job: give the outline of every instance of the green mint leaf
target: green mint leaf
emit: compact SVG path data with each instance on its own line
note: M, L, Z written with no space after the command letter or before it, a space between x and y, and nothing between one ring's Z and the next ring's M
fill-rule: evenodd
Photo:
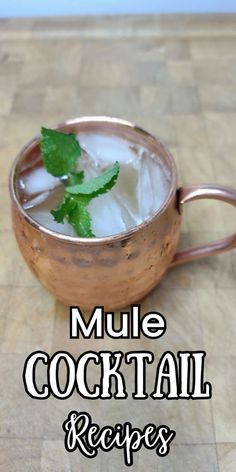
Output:
M100 175L84 183L84 171L75 172L76 163L81 154L80 146L75 134L66 134L55 130L44 128L41 129L41 136L40 147L45 167L49 173L57 177L64 177L65 192L63 200L59 206L50 212L58 223L63 223L65 218L74 228L77 234L82 237L93 237L95 236L92 230L91 220L91 216L86 207L93 198L105 193L113 187L117 180L120 168L118 161L115 164Z
M79 172L70 172L66 185L73 186L73 185L82 184L84 177L84 172L83 170Z
M115 162L115 164L111 167L98 176L89 180L88 182L67 187L66 192L73 195L85 196L89 196L91 198L97 197L97 196L105 193L113 187L117 180L120 168L119 162Z
M79 203L78 202L70 214L69 213L68 219L69 223L73 226L77 234L82 237L93 237L95 236L93 232L92 233L91 222L91 218L90 214L87 209L83 204Z
M43 156L44 164L48 172L54 176L59 177L65 175L74 170L75 166L77 160L81 154L81 150L75 134L67 134L54 130L41 127L41 134L40 149Z
M72 198L69 196L65 196L62 202L57 209L53 210L51 210L51 214L53 215L55 221L59 222L57 223L62 223L64 222L64 218L69 215L76 205L76 202L72 196Z

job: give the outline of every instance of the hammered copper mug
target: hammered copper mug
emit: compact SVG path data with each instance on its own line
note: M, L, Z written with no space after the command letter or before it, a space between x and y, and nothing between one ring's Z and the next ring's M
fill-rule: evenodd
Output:
M22 167L39 156L39 138L35 138L22 149L12 167L10 177L10 191L12 202L12 211L13 227L20 250L27 264L45 287L64 303L70 305L77 305L85 309L90 309L97 305L103 305L108 309L115 309L139 301L156 285L169 267L186 262L232 249L236 247L236 234L224 239L204 246L189 248L176 253L176 249L180 233L182 208L184 203L198 199L208 198L221 200L236 206L236 190L218 185L195 185L177 188L177 177L175 164L172 156L166 147L156 138L132 123L118 119L105 117L83 117L62 124L57 128L65 132L94 131L115 134L144 146L153 153L158 154L169 171L171 180L168 196L163 204L152 217L128 231L112 236L90 239L66 236L43 227L33 220L22 207L16 184L17 177Z

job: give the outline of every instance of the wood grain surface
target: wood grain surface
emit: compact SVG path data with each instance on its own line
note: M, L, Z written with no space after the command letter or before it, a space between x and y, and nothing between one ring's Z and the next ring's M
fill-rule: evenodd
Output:
M142 471L235 472L236 466L236 333L235 309L236 255L232 252L170 270L156 289L141 303L143 312L154 309L163 313L167 320L167 334L157 341L146 339L125 341L103 340L68 340L68 308L60 304L44 290L25 265L18 251L11 228L10 207L7 185L10 166L21 146L39 131L41 125L49 126L79 115L107 114L135 121L165 141L172 151L178 165L179 183L219 183L235 186L236 162L236 16L144 16L0 20L0 189L1 193L0 258L0 472L79 472L90 471L112 472L126 470L121 451L100 453L94 461L83 458L78 452L70 454L64 450L62 424L71 409L88 411L96 422L102 425L131 420L135 426L143 427L146 423L167 424L177 432L169 457L159 459L154 452L143 449L135 455L134 465L130 470ZM23 390L22 375L24 360L31 352L39 349L52 353L58 350L69 350L75 357L85 350L152 350L157 359L164 350L207 350L206 374L213 387L213 398L207 401L134 401L131 396L126 400L88 401L75 394L69 399L62 401L51 398L43 402L30 399ZM235 212L225 204L207 201L193 203L185 207L181 246L210 241L235 230ZM154 366L149 371L147 385L151 391L155 370ZM131 389L133 378L124 367Z

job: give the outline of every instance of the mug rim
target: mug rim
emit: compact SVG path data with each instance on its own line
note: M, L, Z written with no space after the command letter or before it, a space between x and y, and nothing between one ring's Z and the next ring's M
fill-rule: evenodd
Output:
M17 209L28 223L39 231L51 237L68 243L80 245L88 244L94 245L104 243L110 243L121 240L127 239L150 224L155 219L163 213L167 207L172 197L177 190L177 171L175 161L167 146L158 138L143 128L130 121L114 117L103 115L99 116L87 116L77 117L58 124L52 129L61 130L68 126L79 123L88 122L97 122L112 123L130 128L136 132L152 138L163 150L170 164L171 174L171 181L167 196L162 204L151 216L127 231L122 232L102 237L85 238L77 236L71 236L60 233L45 227L32 218L23 207L16 195L15 182L15 176L17 164L24 154L34 145L39 142L40 136L37 135L25 144L18 153L11 167L9 178L9 190L12 202L16 205Z

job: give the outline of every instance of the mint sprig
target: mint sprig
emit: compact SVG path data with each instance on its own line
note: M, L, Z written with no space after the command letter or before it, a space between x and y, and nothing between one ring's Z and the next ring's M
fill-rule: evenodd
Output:
M92 227L91 216L87 208L88 205L92 199L109 191L115 184L119 174L120 166L118 162L96 177L84 183L84 170L76 171L76 167L77 161L81 154L81 149L75 134L67 134L46 128L42 128L40 146L44 164L48 172L57 177L63 177L63 181L65 185L65 192L63 200L59 206L50 212L58 223L63 223L65 219L72 225L78 235L82 237L94 237Z

